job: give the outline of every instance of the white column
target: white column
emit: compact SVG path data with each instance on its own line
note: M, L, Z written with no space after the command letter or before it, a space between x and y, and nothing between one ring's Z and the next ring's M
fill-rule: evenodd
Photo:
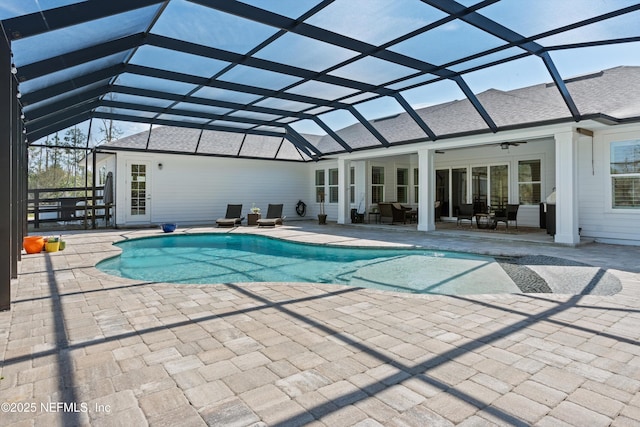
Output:
M419 198L418 203L419 214L418 217L418 230L423 231L430 231L435 230L435 214L434 210L435 198L435 169L434 165L435 149L422 149L418 151Z
M350 222L350 217L349 212L350 208L349 195L349 161L340 157L338 160L338 211L337 224L344 224Z
M580 243L578 215L578 183L577 150L578 134L573 131L569 131L555 134L556 172L556 227L555 242L564 244L575 245Z

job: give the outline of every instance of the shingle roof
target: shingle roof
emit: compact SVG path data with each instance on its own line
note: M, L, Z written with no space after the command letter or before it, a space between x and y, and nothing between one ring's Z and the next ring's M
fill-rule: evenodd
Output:
M149 139L149 150L195 153L202 154L304 161L310 160L285 139L276 137L238 134L216 131L201 131L193 129L168 127L155 127L150 140L147 131L103 145L109 148L144 149ZM583 116L591 116L601 114L622 120L627 119L640 120L640 67L621 66L584 76L567 80L566 84ZM560 120L573 121L555 85L549 84L539 84L533 86L507 91L491 89L478 94L478 98L486 108L499 127L523 126ZM483 133L487 132L486 124L468 100L464 99L419 109L417 113L437 135L444 137L476 132ZM372 124L391 144L427 139L426 135L406 112L388 118L375 120ZM379 148L381 144L361 123L340 129L336 134L355 149ZM345 152L344 148L330 136L308 135L303 136L322 153Z

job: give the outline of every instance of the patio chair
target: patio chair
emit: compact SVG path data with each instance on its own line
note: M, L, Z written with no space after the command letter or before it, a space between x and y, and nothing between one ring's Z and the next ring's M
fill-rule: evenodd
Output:
M266 218L258 219L257 222L258 226L271 226L282 225L285 218L282 214L283 210L283 204L269 204L267 211Z
M391 203L387 203L381 202L378 205L380 216L380 223L382 223L387 219L389 219L393 224L393 213Z
M76 208L77 202L81 199L74 197L65 197L59 199L60 201L59 220L66 222L76 220Z
M508 229L510 220L511 221L515 222L515 226L517 230L517 215L519 207L519 204L507 204L505 209L496 212L495 216L495 220L496 224L500 222L504 222L506 226L506 229Z
M220 218L216 220L216 224L220 227L232 227L238 225L240 225L244 217L242 217L242 204L228 204L227 207L226 213L224 218Z
M413 208L404 206L399 203L392 203L393 222L401 222L406 225L407 219L410 219L410 215L409 213Z
M441 219L443 208L441 201L435 201L434 208L434 212L435 220L436 222L441 221Z
M470 225L474 224L473 223L473 219L475 215L474 208L474 204L461 204L459 207L457 217L457 225L459 226L461 221L466 220L470 221Z

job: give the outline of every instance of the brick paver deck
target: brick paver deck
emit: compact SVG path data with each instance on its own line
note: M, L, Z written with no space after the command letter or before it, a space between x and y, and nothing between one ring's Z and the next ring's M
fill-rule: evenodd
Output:
M109 276L93 268L97 260L119 253L110 243L121 238L157 234L158 230L116 230L66 235L67 248L64 252L23 256L19 277L13 285L12 311L0 313L0 383L1 425L188 426L316 425L321 426L431 426L464 425L615 426L640 425L640 248L590 244L575 248L532 243L337 226L319 227L305 222L268 230L243 227L236 230L203 229L178 231L257 232L302 241L342 244L418 244L436 248L498 254L545 254L585 262L607 270L621 280L624 290L613 296L544 294L449 296L402 294L329 285L263 283L242 284L188 285L148 283Z

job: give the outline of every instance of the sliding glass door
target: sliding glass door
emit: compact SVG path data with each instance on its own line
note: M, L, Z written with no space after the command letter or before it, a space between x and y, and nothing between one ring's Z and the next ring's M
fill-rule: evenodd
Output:
M503 207L509 202L509 170L508 165L494 165L490 166L478 166L436 170L436 202L441 201L442 215L456 217L461 204L473 203L475 212L486 212L490 207Z
M509 201L509 179L508 166L505 165L490 166L490 204L493 209L504 209Z
M474 212L486 212L488 204L488 181L487 166L481 166L479 167L472 167L471 171L472 181L472 201L474 208Z
M450 216L457 216L460 205L468 203L468 179L467 177L468 173L467 168L456 168L451 170L451 205Z
M440 215L447 217L450 216L449 207L450 206L449 199L449 181L450 183L449 177L450 169L442 169L440 170L436 170L436 192L435 203L440 202L440 209L439 211ZM437 221L440 218L436 218Z

